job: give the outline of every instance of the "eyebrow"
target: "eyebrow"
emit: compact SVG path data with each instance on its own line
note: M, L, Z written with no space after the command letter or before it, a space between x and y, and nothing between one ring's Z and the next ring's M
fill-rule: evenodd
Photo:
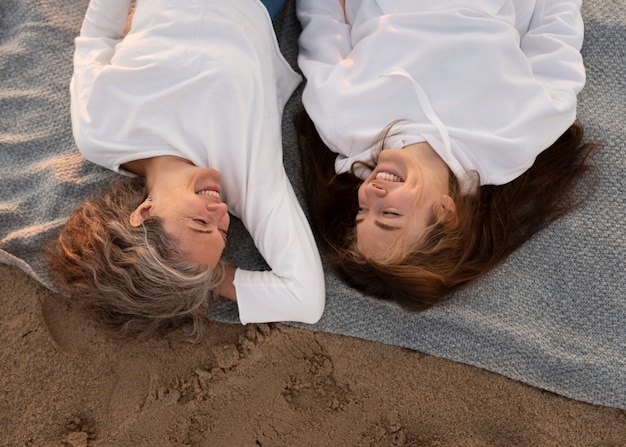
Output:
M390 231L394 231L399 230L403 227L393 226L391 226L383 223L377 220L374 221L375 225L384 230ZM358 219L354 221L356 225L357 225L363 222L364 219Z

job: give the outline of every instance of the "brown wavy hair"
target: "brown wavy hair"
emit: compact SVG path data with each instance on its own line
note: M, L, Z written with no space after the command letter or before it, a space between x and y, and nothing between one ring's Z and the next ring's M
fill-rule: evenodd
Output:
M350 285L367 295L394 302L410 311L423 311L444 300L453 291L458 289L492 269L541 229L583 203L593 190L587 190L587 194L575 195L572 190L591 168L587 161L588 155L598 144L584 141L583 127L576 122L551 146L540 154L531 168L515 180L504 185L487 185L479 187L474 194L461 194L459 185L454 175L450 176L450 194L457 208L458 224L452 225L433 219L419 239L408 250L384 260L365 258L356 247L355 217L358 209L357 191L362 181L352 173L335 174L334 166L335 154L323 143L306 111L302 110L294 116L301 159L302 189L314 231L326 249L331 266Z
M156 217L148 217L141 226L134 228L128 219L131 213L146 197L145 181L141 178L114 180L109 186L93 193L73 211L57 238L49 243L44 250L54 286L62 293L74 299L101 324L117 335L144 338L155 334L168 332L182 327L190 340L197 341L204 336L209 319L211 303L218 297L218 286L224 274L224 266L220 263L213 271L186 261L181 256L174 240L165 232L161 220Z

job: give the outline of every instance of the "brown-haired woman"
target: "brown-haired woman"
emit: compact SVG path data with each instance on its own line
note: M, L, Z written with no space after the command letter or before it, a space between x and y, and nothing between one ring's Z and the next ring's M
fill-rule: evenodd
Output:
M424 310L441 300L446 293L485 273L549 222L571 209L577 202L572 189L587 168L584 161L594 145L584 143L582 127L575 123L577 94L584 86L585 74L580 53L583 31L578 0L539 0L532 2L496 0L479 4L456 0L432 3L425 2L329 1L298 0L297 11L303 28L298 62L308 82L302 95L305 110L295 119L303 155L305 189L313 225L330 249L334 265L349 283L371 295L391 300L411 310Z

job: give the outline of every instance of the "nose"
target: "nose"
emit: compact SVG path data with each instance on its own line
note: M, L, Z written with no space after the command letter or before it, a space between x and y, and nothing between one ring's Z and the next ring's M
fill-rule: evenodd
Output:
M382 185L378 183L374 182L373 182L368 185L366 189L369 194L372 194L377 197L385 197L387 194L387 189Z
M207 167L209 168L200 168L203 176L209 178L213 181L221 182L221 173L215 169L213 168Z
M216 177L218 181L221 181L221 173L215 169L211 168L208 168L212 175Z
M228 212L228 208L226 204L222 202L218 203L214 203L208 204L206 205L206 209L212 218L220 220L219 219L222 217Z

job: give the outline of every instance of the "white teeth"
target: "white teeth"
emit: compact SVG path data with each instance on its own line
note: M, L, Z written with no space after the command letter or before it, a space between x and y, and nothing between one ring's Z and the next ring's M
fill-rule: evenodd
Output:
M379 179L387 181L396 182L402 182L403 180L399 177L396 175L389 172L387 172L381 171L383 172L378 172L376 175L376 179Z
M203 190L198 192L195 194L201 195L205 195L217 197L219 198L220 196L218 192L217 191L209 190Z

